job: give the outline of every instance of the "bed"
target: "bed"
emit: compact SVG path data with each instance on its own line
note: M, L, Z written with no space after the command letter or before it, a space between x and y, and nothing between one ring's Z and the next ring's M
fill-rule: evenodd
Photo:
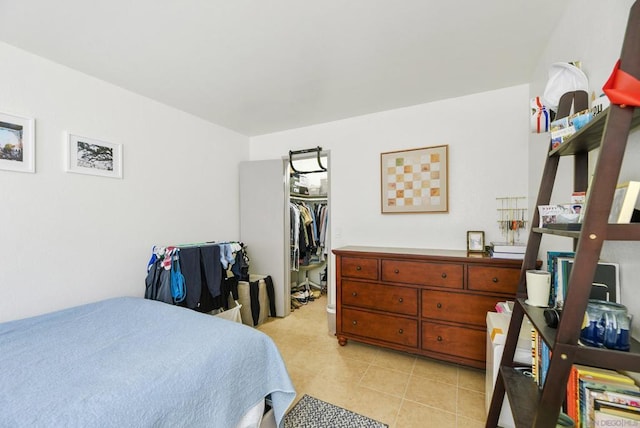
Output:
M295 398L295 392L279 352L268 336L247 326L161 302L123 296L30 318L0 324L0 426L23 427L155 427L200 426L228 428L259 425L265 397L269 396L276 424L280 425L286 411ZM258 416L252 421L247 420L252 413Z

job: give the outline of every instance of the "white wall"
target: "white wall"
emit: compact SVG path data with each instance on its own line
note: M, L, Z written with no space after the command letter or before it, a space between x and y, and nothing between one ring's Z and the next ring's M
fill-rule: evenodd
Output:
M598 95L602 93L602 88L620 54L630 8L633 0L623 0L612 2L605 2L594 0L573 0L554 33L550 35L549 44L540 59L531 83L531 97L542 94L546 85L549 66L555 62L580 60L585 73L589 79L590 89ZM627 242L609 242L605 243L602 255L603 260L621 263L621 294L623 302L635 317L632 329L634 338L640 337L640 297L637 292L638 279L640 275L640 267L637 256L640 250L640 244ZM532 135L529 142L530 194L534 196L537 192L548 142L548 134ZM640 133L636 132L631 135L625 160L619 181L640 180ZM558 203L566 202L572 189L572 158L561 159L559 176L560 186L555 188L551 202ZM542 243L540 257L545 260L547 249L571 250L571 240L545 237ZM531 197L531 203L535 203Z
M0 110L36 119L36 174L0 171L0 322L112 296L144 294L144 279L152 245L237 239L239 231L238 192L238 162L248 159L249 142L247 137L4 44L0 44ZM123 144L124 176L123 180L66 173L63 167L63 131Z
M331 240L333 248L348 245L466 249L466 230L485 230L487 241L503 239L497 226L496 197L523 196L527 193L528 85L521 85L500 90L374 114L251 138L251 160L282 158L290 151L320 146L331 153L330 173L331 199ZM426 214L381 214L380 199L380 154L384 152L438 145L449 144L449 212ZM331 286L335 287L335 278L330 274Z

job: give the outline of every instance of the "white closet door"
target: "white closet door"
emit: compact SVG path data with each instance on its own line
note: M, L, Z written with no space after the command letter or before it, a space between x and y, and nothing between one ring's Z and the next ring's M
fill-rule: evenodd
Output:
M240 163L240 240L248 246L247 251L250 258L250 272L257 274L264 274L271 275L274 283L277 316L282 317L289 315L290 311L289 257L289 243L284 241L289 236L287 231L289 220L288 197L285 197L285 171L286 163L282 158L278 160L248 161Z

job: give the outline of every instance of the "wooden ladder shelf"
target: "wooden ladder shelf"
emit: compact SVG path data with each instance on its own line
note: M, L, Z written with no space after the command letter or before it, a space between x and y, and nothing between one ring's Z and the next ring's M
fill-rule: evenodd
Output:
M537 199L536 206L549 204L561 156L572 156L574 160L574 191L586 191L588 184L588 153L599 148L598 157L580 231L568 231L531 227L514 307L486 424L487 428L497 427L505 391L508 396L516 427L529 427L544 428L555 427L566 393L566 387L573 363L612 369L637 371L640 366L640 343L632 339L630 352L587 347L577 344L594 276L604 241L609 240L640 240L640 224L608 224L608 218L630 131L640 125L640 109L611 104L611 107L597 116L560 146L548 152ZM526 305L526 270L535 268L541 240L545 233L573 238L575 253L574 265L569 280L565 306L557 330L546 326L542 308ZM515 370L514 356L521 325L525 315L552 351L546 381L541 389L532 379ZM640 6L636 1L631 8L621 54L620 70L640 79ZM575 93L567 93L561 98L558 109L558 117L568 116L573 103L575 112L587 108L585 96ZM538 225L540 214L535 210L531 225Z

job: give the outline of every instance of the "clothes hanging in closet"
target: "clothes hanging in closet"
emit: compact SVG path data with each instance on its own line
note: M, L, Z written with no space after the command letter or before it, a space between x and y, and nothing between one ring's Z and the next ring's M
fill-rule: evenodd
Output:
M291 270L299 270L300 265L307 265L311 263L317 263L323 260L325 256L324 251L327 226L328 222L327 207L326 202L318 202L298 201L289 203L290 210L291 264Z

